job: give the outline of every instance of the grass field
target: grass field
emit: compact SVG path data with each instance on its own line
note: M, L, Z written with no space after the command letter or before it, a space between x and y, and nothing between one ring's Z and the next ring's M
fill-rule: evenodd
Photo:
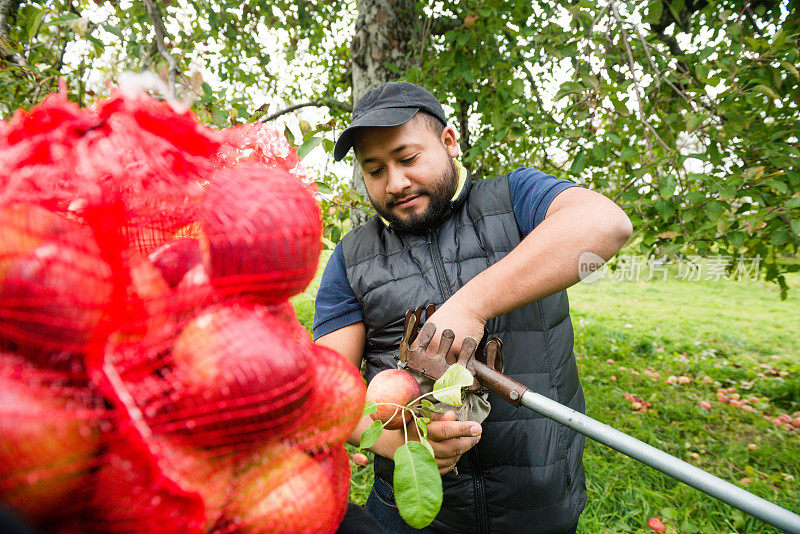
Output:
M781 301L775 286L760 282L706 281L689 282L675 279L674 272L665 280L622 282L608 277L592 284L580 284L569 290L576 342L575 347L589 415L771 501L800 513L800 431L777 426L773 421L781 415L800 411L800 275L787 276L791 289L787 300ZM581 518L579 532L647 532L646 519L660 516L670 532L777 532L771 527L589 439L584 456L587 476L588 504ZM363 504L371 483L371 468L355 468L352 477L351 500ZM299 320L310 327L316 283L294 301ZM736 402L726 404L718 400L717 389L730 389L724 396ZM710 404L710 410L700 406L702 400Z

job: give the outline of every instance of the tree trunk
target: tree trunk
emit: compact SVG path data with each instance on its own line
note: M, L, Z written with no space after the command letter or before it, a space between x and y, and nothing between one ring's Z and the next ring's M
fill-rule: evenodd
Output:
M400 77L408 69L415 34L418 27L418 17L416 11L416 0L358 0L358 16L356 21L355 32L351 45L352 71L352 97L354 106L358 99L371 89ZM354 169L351 185L354 189L366 197L366 191L361 173L357 165ZM367 217L365 211L354 209L350 212L352 227L356 227L366 221ZM385 64L395 65L398 72L386 68Z

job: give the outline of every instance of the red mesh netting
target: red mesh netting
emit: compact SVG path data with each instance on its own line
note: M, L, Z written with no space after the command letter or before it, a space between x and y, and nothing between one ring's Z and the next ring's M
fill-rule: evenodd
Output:
M349 486L349 459L343 445L361 415L366 389L358 371L339 354L312 344L287 299L303 290L314 276L321 248L321 222L312 182L286 139L260 123L215 132L199 124L191 111L144 96L115 95L85 110L69 103L63 95L51 95L27 113L19 112L7 123L0 123L0 464L0 499L45 532L249 532L334 532L344 516Z

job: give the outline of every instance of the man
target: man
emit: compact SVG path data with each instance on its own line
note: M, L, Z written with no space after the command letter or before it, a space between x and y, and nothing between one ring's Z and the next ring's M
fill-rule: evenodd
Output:
M624 244L633 232L628 217L612 202L601 195L531 169L522 168L497 178L474 181L456 159L459 151L455 133L436 98L425 89L407 82L393 82L370 91L355 105L352 124L339 136L333 156L339 161L352 146L377 215L345 236L336 248L325 269L316 302L314 333L316 342L341 352L357 366L365 358L368 381L383 368L396 367L394 359L402 336L404 312L419 305L435 304L438 310L429 319L438 329L428 351L436 350L441 332L450 328L455 334L454 352L467 335L481 340L485 330L502 339L506 374L542 394L581 411L585 407L572 348L573 335L565 289L579 280L579 256L588 251L609 260ZM441 511L427 532L574 532L585 501L582 436L525 408L517 409L490 394L491 411L484 422L456 421L451 411L427 427L446 493ZM385 431L375 447L375 482L366 507L389 533L412 531L398 516L391 489L393 452L403 443L403 431ZM354 444L372 420L365 416L350 439Z

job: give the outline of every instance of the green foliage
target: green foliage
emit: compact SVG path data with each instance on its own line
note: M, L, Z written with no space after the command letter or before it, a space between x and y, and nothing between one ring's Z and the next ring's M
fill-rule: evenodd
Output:
M800 86L798 39L800 32L800 6L793 0L750 2L742 0L628 2L475 0L456 2L418 0L414 16L384 23L417 25L408 70L385 66L403 78L427 85L452 111L452 121L460 131L464 162L479 178L524 165L533 166L603 193L620 204L634 221L636 245L645 251L760 256L766 279L777 284L786 297L785 272L775 258L796 253L800 242L800 144L798 137ZM209 124L221 126L264 118L265 109L256 109L248 94L280 95L285 102L349 100L352 71L350 45L360 4L351 1L311 2L304 1L156 0L166 25L165 46L179 63L178 96L193 101L194 110ZM121 70L152 70L166 80L166 62L154 44L153 25L142 2L106 2L100 7L90 0L22 0L8 18L10 36L0 44L0 112L5 116L42 98L64 75L75 100L84 104L106 92L102 84L88 82L88 74L100 72L113 83ZM327 246L333 245L347 230L351 209L367 206L345 177L326 171L319 177ZM329 106L330 121L294 142L305 152L318 143L330 154L333 139L347 122L347 111ZM199 68L220 78L213 86L199 75ZM264 40L278 45L266 50Z

